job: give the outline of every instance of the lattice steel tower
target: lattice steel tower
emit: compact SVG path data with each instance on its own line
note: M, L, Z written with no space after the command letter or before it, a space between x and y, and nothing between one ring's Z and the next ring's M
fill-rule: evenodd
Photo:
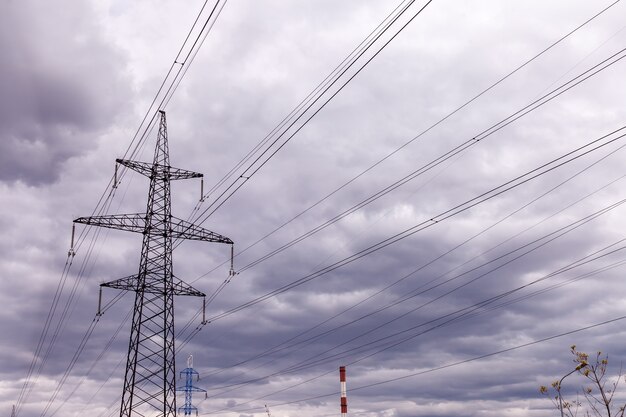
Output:
M153 163L116 159L118 163L148 177L150 181L146 213L82 217L73 222L141 233L143 240L138 274L105 283L100 286L136 292L120 413L121 417L156 415L160 417L176 417L174 306L174 295L206 296L174 276L172 262L173 239L186 239L233 244L230 239L207 230L171 215L171 198L170 181L202 177L202 174L170 166L165 112L160 111L160 123Z
M186 368L180 372L181 378L184 374L185 378L185 388L177 388L177 391L185 393L185 402L184 406L179 408L179 412L181 409L184 413L184 415L191 415L193 410L197 416L198 414L198 409L192 405L192 396L193 392L204 392L206 397L207 390L202 389L194 386L193 383L194 376L198 381L199 377L199 373L193 369L193 358L190 354L187 361L187 368Z

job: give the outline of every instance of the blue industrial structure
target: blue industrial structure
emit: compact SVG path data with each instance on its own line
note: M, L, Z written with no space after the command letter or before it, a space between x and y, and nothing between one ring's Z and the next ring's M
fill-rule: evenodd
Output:
M191 354L187 361L187 368L186 368L180 372L180 376L185 375L185 388L178 388L175 390L185 392L185 402L184 406L179 408L179 411L183 410L185 415L191 415L191 411L195 411L198 416L198 409L192 405L192 392L204 392L206 397L206 390L193 386L193 380L194 374L198 380L199 376L198 372L193 369L193 358Z

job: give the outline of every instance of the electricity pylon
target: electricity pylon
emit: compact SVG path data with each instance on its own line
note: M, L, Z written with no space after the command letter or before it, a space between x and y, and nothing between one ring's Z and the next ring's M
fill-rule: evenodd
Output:
M138 274L101 284L100 286L136 292L120 413L121 417L156 415L160 417L176 417L174 307L174 295L180 295L205 297L205 295L174 276L172 262L173 239L186 239L231 244L232 240L171 215L171 196L170 181L202 177L201 173L170 167L165 113L160 110L160 123L153 163L116 159L117 163L127 167L149 178L150 182L146 213L82 217L73 221L77 223L142 233L143 241Z
M198 415L198 409L192 405L192 392L204 392L206 397L206 390L194 386L193 383L194 376L199 380L199 373L193 369L193 358L191 354L187 361L187 368L186 368L180 372L181 376L185 375L185 388L177 388L177 391L181 392L185 392L185 402L184 406L179 408L179 411L182 410L184 411L184 415L191 415L191 411L195 411L196 415Z

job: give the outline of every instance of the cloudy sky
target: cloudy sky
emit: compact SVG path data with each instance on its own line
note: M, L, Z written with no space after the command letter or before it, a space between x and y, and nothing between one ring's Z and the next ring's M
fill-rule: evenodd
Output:
M103 294L104 314L96 321L99 284L137 272L141 243L139 235L78 226L74 257L68 256L73 219L95 213L140 213L145 207L148 181L134 172L121 172L117 189L111 189L116 157L150 161L157 134L150 123L158 107L166 111L172 165L204 173L204 202L197 179L173 184L173 212L234 240L236 276L228 284L228 246L185 241L174 252L175 274L207 294L220 291L206 309L210 324L200 326L201 299L183 297L176 299L177 367L182 370L190 353L209 398L194 398L201 415L264 416L266 403L274 417L339 415L339 366L347 365L349 414L367 417L504 416L547 416L559 413L537 389L573 370L569 346L608 353L613 375L626 358L626 285L622 281L626 251L624 214L626 95L626 5L619 1L355 1L253 1L207 2L145 1L45 2L8 0L0 3L0 226L1 313L0 406L6 416L16 403L19 417L115 416L119 411L133 297L107 288ZM572 374L565 383L573 396L583 378ZM184 41L198 15L198 24Z

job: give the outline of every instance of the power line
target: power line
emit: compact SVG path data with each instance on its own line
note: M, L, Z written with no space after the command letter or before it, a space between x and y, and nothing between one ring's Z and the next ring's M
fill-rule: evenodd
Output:
M603 209L561 228L556 231L534 241L520 247L472 269L443 282L446 283L459 278L473 271L476 271L485 266L498 260L503 259L509 255L519 251L525 248L530 247L531 249L513 259L514 260L519 258L531 252L561 236L572 231L573 230L603 214L620 206L624 203L624 199ZM397 304L408 300L414 297L439 286L443 284L439 284L426 290L420 291L412 291L408 293L403 297L397 301L359 318L352 321L310 338L280 349L272 349L254 357L253 359L260 357L265 356L265 353L275 353L279 351L306 343L308 344L313 340L353 323L377 313ZM483 274L477 278L472 280L472 282L494 271L513 261L511 260L497 267L488 272ZM530 246L541 241L544 240L545 242L535 247ZM458 289L468 284L463 284L462 286L448 292L444 296ZM447 272L439 276L441 277L446 275L450 272ZM417 271L414 271L406 276L409 276ZM247 362L247 360L239 363L240 364ZM410 311L415 311L417 308L416 308ZM606 156L600 159L600 160L604 159ZM591 165L595 165L598 161ZM483 255L478 255L475 257L482 256ZM423 305L418 308L425 307ZM436 280L434 278L431 282Z
M492 134L531 111L532 111L578 84L623 58L618 56L621 51L616 54L584 72L508 117L480 133L474 139L478 138L483 139ZM374 195L371 200L362 202L296 239L282 246L259 259L243 267L239 272L242 272L303 240L373 201L412 179L451 158L467 148L457 148L458 152L454 152L449 155L445 155L439 161L435 160L421 169L413 172L413 176L409 175L393 185ZM476 99L503 81L572 34L606 11L618 2L614 2L565 35L555 42L495 83L475 97L404 145L403 147L415 140ZM213 300L225 287L232 277L228 277L214 292L209 301ZM266 238L296 218L293 218L251 245L242 251L238 255ZM198 325L192 334L185 339L185 344L201 330L202 326ZM465 144L474 145L477 141L470 140ZM216 269L210 271L197 278L194 282ZM328 196L309 208L305 212L330 196ZM402 147L388 155L385 159L401 149ZM617 60L610 61L617 56ZM607 64L604 68L601 64Z
M214 16L217 6L221 3L220 13L227 0L217 0L214 6L188 52L182 62L178 62L194 30L198 24L200 18L209 0L205 0L185 38L178 52L172 62L167 72L147 110L129 145L121 158L124 159L133 158L144 143L156 123L158 114L157 110L163 107L169 101L188 70L204 40L215 22L215 19L210 26L208 24ZM107 201L113 198L116 189L115 178L112 177L106 187L91 215L102 214L106 212L102 210L107 205ZM169 80L174 70L178 65L178 68L158 106L155 105ZM126 168L122 167L117 180L121 181L125 174ZM82 240L85 232L82 232L78 240ZM146 125L146 121L151 114L151 118ZM198 43L201 37L202 41Z
M239 179L243 178L247 181L255 173L303 127L377 55L416 17L417 17L432 0L430 0L402 27L366 62L312 115L276 150L251 174L246 177L245 175L263 155L295 125L306 113L352 66L399 18L416 0L412 0L402 7L402 2L368 36L365 40L360 43L313 91L258 144L210 190L204 195L194 209L193 212L197 211L204 200L229 178L232 177L233 173L246 162L251 159L253 154L289 123L289 124L260 156L222 193L218 199L234 186ZM230 276L221 283L207 301L207 304L212 302L232 279ZM199 215L188 217L192 219L198 219L207 213L215 202ZM202 224L216 210L227 200L224 200L220 205L202 220L198 220L198 224ZM201 330L202 324L195 328L191 338ZM243 184L242 182L226 199L230 198ZM200 279L196 278L192 283ZM177 242L176 246L181 243ZM186 327L190 326L189 322Z
M440 295L372 328L355 336L344 342L306 359L302 360L295 364L266 376L213 388L214 390L244 385L266 379L270 377L290 373L333 360L338 360L337 355L343 357L346 353L353 352L362 348L438 321L456 313L451 313L444 315L377 340L343 352L311 362L314 359L351 342L385 327L396 321L441 299L491 274L539 249L607 213L626 203L626 198L571 223L517 248L452 277L439 284L426 289L409 291L397 300L373 311L327 331L298 343L304 343L308 344L312 341L353 324L403 302L407 301L441 286L477 271L500 260L504 261L491 269L447 291ZM480 302L479 306L484 307L486 302L491 302L557 275L590 262L589 259L596 260L608 255L600 253L626 240L622 239L614 243L590 254L541 278L537 279L514 290L505 292L493 298ZM429 282L433 282L449 273L445 272ZM523 250L525 250L509 260L508 257ZM623 247L609 253L611 254L624 249ZM468 308L458 310L462 312Z
M354 353L370 346L382 348L372 353L351 362L347 364L350 365L360 362L370 357L399 345L438 328L458 320L472 313L476 313L478 310L503 298L560 274L582 266L606 256L611 255L624 250L626 246L622 246L605 254L602 254L588 260L589 255L555 271L529 283L477 303L468 308L460 310L462 316L455 316L459 312L452 313L400 331L343 351L320 359L314 362L309 363L305 363L296 368L289 369L288 373L310 367L350 356ZM405 334L412 330L415 330L422 327L426 324L435 323L443 318L448 318L450 319L424 331L408 335L404 338L397 341L385 341L394 337ZM446 296L460 288L476 281L476 278L469 282L453 289L434 299L418 307L411 310L410 312L416 311L420 308ZM607 266L603 266L590 275L587 273L575 278L576 281L596 274L607 270ZM610 269L624 265L625 259L610 265ZM602 249L603 250L624 242L625 238L613 243ZM478 279L482 278L486 274L482 274ZM357 336L349 341L357 340ZM399 318L403 318L406 314L399 316ZM390 323L396 319L388 321Z
M312 102L318 94L320 95L324 93L324 88L328 87L340 77L343 70L349 68L367 49L373 45L379 35L383 33L402 13L404 13L413 2L413 0L402 7L403 1L389 14L383 20L365 39L346 56L341 63L334 68L328 76L321 82L275 127L256 145L225 175L210 189L206 192L200 202L194 210L198 210L200 205L204 199L209 197L222 185L230 178L234 175L235 171L252 158L255 153L290 122L307 110L306 106Z
M618 321L626 319L626 316L621 316L616 318L554 335L523 344L467 359L458 361L421 371L407 374L403 376L384 380L373 383L351 388L351 391L356 391L408 378L433 372L468 363L474 361L509 352L561 337L598 327ZM334 395L336 395L336 391L332 393L276 404L273 406L279 406L303 402ZM229 407L211 412L203 413L203 415L215 414L227 410L231 410L233 407ZM243 412L255 410L259 408L250 408L252 409L238 410L236 412ZM319 378L325 374L317 376ZM263 399L268 396L259 398ZM259 400L257 399L251 401Z
M315 111L280 144L274 150L270 152L270 148L281 138L286 134L286 130L244 170L242 174L223 191L196 219L201 224L205 221L266 164L274 156L314 117L352 80L400 33L418 16L423 12L423 10L434 0L428 0L417 12L370 57L365 62L360 68L343 83ZM317 99L307 107L307 111L318 100ZM325 89L324 94L335 83L333 82L330 86ZM293 126L298 119L303 116L299 116L289 127ZM261 161L261 158L268 152L270 153ZM245 180L237 185L239 179ZM343 75L347 70L347 68L339 75Z
M276 255L315 234L377 200L416 178L476 145L480 142L522 117L537 109L552 100L594 75L618 62L625 57L626 47L620 51L565 83L519 110L476 135L472 138L460 144L402 178L383 188L377 192L309 231L286 243L254 261L242 267L238 272L243 272Z
M498 260L503 259L509 255L519 251L522 249L530 247L531 249L509 261L494 268L467 283L463 284L435 299L410 310L410 311L392 320L386 322L339 345L332 349L329 349L327 352L345 344L349 342L357 339L379 328L384 327L394 321L429 304L438 299L440 299L461 288L499 269L515 260L516 260L554 240L576 229L594 219L622 205L626 200L621 200L599 211L589 215L544 236L520 247L483 264L479 266L454 277L445 282L449 282L469 273L480 269ZM254 378L254 379L242 382L214 388L212 389L221 389L229 387L235 387L262 380L274 376L283 374L286 372L291 372L310 367L312 365L318 364L326 362L330 359L334 360L338 360L337 355L333 355L333 356L322 359L314 363L305 363L310 359L302 361L297 366L293 365L280 371L271 374L264 377ZM390 304L377 310L373 313L368 314L343 325L334 328L330 331L334 331L347 325L358 321L363 318L368 317L387 308L426 292L441 285L441 284L423 291L418 292L412 291L398 301ZM569 267L565 267L558 270L549 275L534 282L532 284L542 281L558 273L562 273L575 267L577 267L589 262L590 261L583 262L588 258L600 252L599 250L571 264ZM423 326L426 324L440 320L448 316L447 315L403 331L397 334L402 334L409 330ZM330 332L329 331L297 343L287 347L292 347L305 342L308 342ZM504 295L509 295L521 289L529 287L525 285L518 289L504 293ZM500 299L503 295L487 300L491 303ZM610 245L600 251L607 249L624 240L623 238L622 240ZM599 160L594 162L591 166L595 165L599 162L607 157L608 155L603 157ZM340 354L344 357L346 352L350 352L356 349L362 349L360 348L354 348ZM537 246L531 248L532 244L543 241L545 241ZM479 307L484 308L486 301L479 303ZM400 343L402 343L416 336L411 336ZM608 255L604 254L594 259L596 259ZM363 346L371 345L374 342L370 342ZM621 248L610 253L613 253L624 248ZM582 172L588 169L590 167L586 167ZM322 353L315 356L321 356L324 352ZM589 276L588 274L582 276L585 277ZM421 331L418 335L424 334ZM257 355L256 358L264 355ZM606 267L601 270L602 271L606 270ZM448 273L445 273L440 276L446 275ZM545 292L542 290L537 293ZM471 314L469 313L464 313L464 315ZM617 266L621 266L620 262ZM390 336L386 336L383 340ZM232 391L232 389L224 392ZM390 347L386 347L385 350L389 348ZM245 363L245 361L238 364ZM396 342L393 346L397 345ZM372 356L371 354L366 357Z
M110 351L113 344L119 335L120 331L126 324L130 318L131 310L129 310L105 345L87 371L81 378L74 388L66 397L60 405L50 415L50 417L56 415L69 400L74 397L76 392L106 354ZM126 293L119 293L106 308L103 308L100 315L118 301L126 295ZM95 391L92 397L88 402L89 404L100 391L103 385L107 383L112 374L111 374L105 380L98 390ZM88 338L87 334L89 330L84 338ZM123 357L119 363L120 365L123 359ZM113 371L115 371L116 367Z
M234 256L238 256L255 246L325 201L400 151L435 128L491 90L543 55L569 37L604 13L618 3L621 0L617 0L606 7L576 27L520 65L462 104L414 137L379 160L319 200L315 203L291 218L243 249ZM197 280L207 275L228 261L226 261L217 267L197 278ZM273 134L277 127L269 135ZM288 117L296 111L294 110Z
M440 255L429 261L379 290L327 319L261 353L226 367L205 374L205 376L215 375L229 369L269 355L311 342L338 330L348 325L410 299L410 295L401 297L396 301L386 305L366 315L305 339L289 344L291 342L355 308L360 305L391 288L464 245L530 205L581 173L600 162L616 151L612 151L610 154L606 155L546 192L542 194L486 228ZM606 184L529 227L480 253L433 279L408 294L414 294L425 285L429 284L442 277L447 275L477 259L483 257L490 252L544 222L568 209L622 179L626 176L622 175ZM619 202L569 225L570 226L596 216L601 215L618 206L622 202ZM513 253L529 245L529 243L507 253ZM537 242L550 236L552 233L532 242ZM480 266L486 266L493 261L487 261ZM263 366L277 359L273 359L259 366ZM567 226L558 230L564 230Z
M190 220L194 218L193 214L198 211L203 202L218 188L226 182L233 175L235 171L252 158L254 154L274 136L284 128L283 132L276 138L270 147L274 144L311 108L340 78L396 21L416 0L412 0L404 6L400 3L343 61L304 99L267 135L250 151L215 185L206 193L201 198L189 217ZM228 276L216 289L207 301L207 306L215 299L230 281L232 277ZM194 334L190 338L201 330L201 325L194 328ZM339 88L341 90L352 78ZM313 116L303 123L308 123ZM242 173L235 182L242 178ZM192 325L189 321L185 327ZM201 223L208 219L208 215ZM192 283L200 279L196 278ZM378 52L384 48L385 44ZM322 107L328 103L329 99ZM287 139L291 139L293 135ZM267 152L268 148L263 153Z
M566 86L572 83L572 81L575 81L581 77L579 76L580 77L576 77L572 80L571 81L563 85ZM590 73L588 72L592 70L593 69L598 67L596 65L595 67L589 70L582 74ZM489 129L488 129L483 132L488 132L491 130ZM256 357L260 356L264 356L262 355L257 355ZM555 91L556 91L560 90L557 88ZM564 86L560 86L559 88L561 88ZM503 122L498 123L501 125L502 123ZM498 126L498 124L497 124L494 126ZM493 130L490 132L493 133ZM614 60L613 64L615 62ZM190 336L193 337L193 336L194 335ZM505 121L507 120L506 118ZM604 159L603 157L602 159Z
M518 67L481 92L436 123L402 146L394 151L362 173L363 174L378 164L391 156L448 118L502 82L552 48L599 16L619 2L619 0L614 2L569 32ZM339 190L339 188L315 204L280 226L254 243L238 253L237 256L266 238L298 217L316 206ZM229 276L215 291L210 300L217 296L230 280ZM201 330L202 326L199 325L195 328L193 333L186 337L184 342L185 344ZM214 269L193 280L195 281L215 270ZM193 318L197 318L200 313L199 310ZM189 321L185 327L185 329L193 322ZM359 177L358 176L344 185L348 185L352 181ZM289 116L282 121L284 122Z
M73 260L72 256L68 254L61 276L54 294L52 300L51 306L45 319L43 329L41 333L30 364L27 372L26 377L18 396L15 407L15 417L19 414L22 404L28 397L33 387L33 383L31 383L31 378L47 337L49 329L56 311L64 287L68 276L69 266ZM37 379L41 371L42 361L37 372Z
M625 125L610 133L590 142L517 177L487 191L475 197L393 235L314 272L291 282L265 294L210 318L209 322L218 320L301 285L353 262L439 223L466 211L478 205L537 178L566 164L623 138L625 133L611 139L611 136L625 129Z
M583 72L507 117L476 135L471 139L461 144L432 161L399 180L388 186L354 206L297 238L243 267L239 272L242 272L258 264L283 251L329 226L399 187L409 181L450 159L517 120L527 114L531 112L602 71L618 62L625 57L626 47ZM212 300L224 287L230 280L230 276L215 292ZM201 326L197 326L193 335L186 339L185 344L192 337L201 330Z

